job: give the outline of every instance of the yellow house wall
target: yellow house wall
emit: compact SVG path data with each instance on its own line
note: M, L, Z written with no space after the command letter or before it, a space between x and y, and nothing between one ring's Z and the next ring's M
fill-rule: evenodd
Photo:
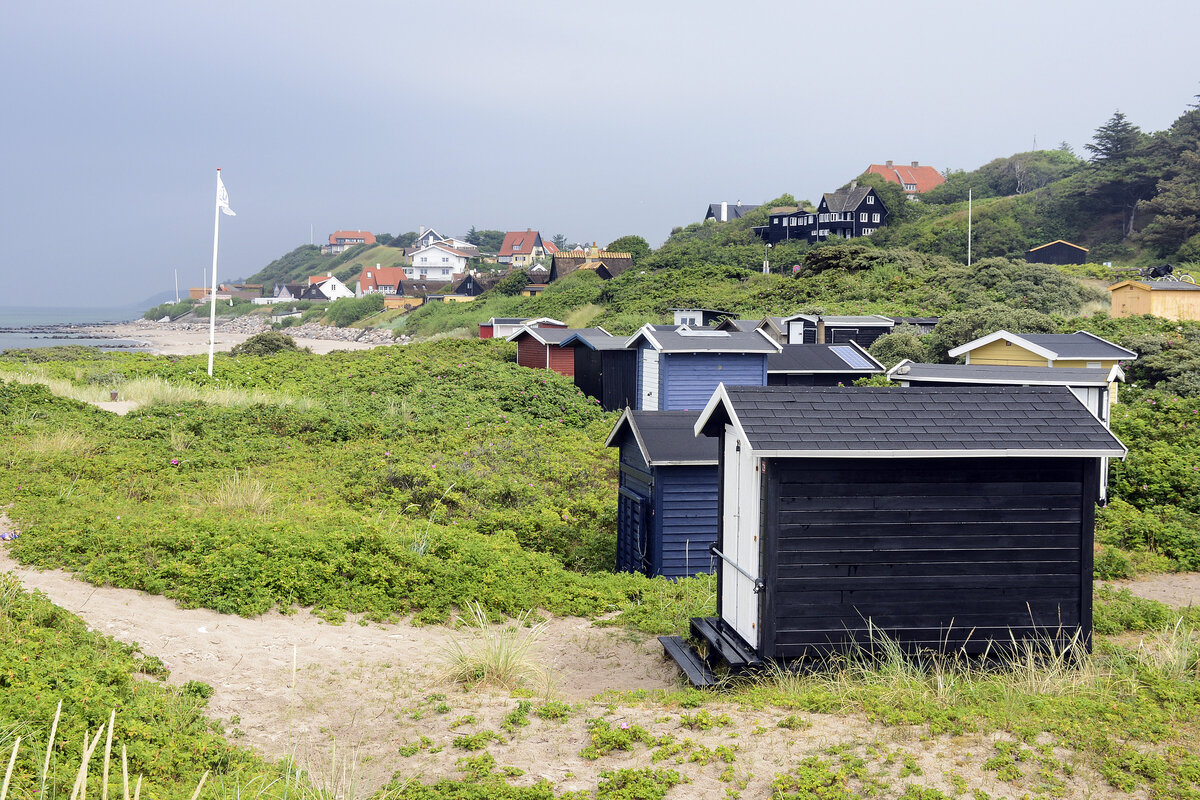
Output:
M471 302L475 300L475 297L462 295L447 295L443 297L443 302L449 303L454 302L462 303L463 302Z
M404 297L396 297L385 297L384 303L386 309L390 310L399 309L404 309L408 310L421 305L423 301L421 298Z
M1018 345L1011 345L1003 341L996 341L972 350L969 354L969 363L974 364L1024 366L1048 366L1048 360L1026 350Z
M1157 291L1148 293L1150 297L1151 314L1175 321L1186 320L1200 320L1200 292L1192 291Z

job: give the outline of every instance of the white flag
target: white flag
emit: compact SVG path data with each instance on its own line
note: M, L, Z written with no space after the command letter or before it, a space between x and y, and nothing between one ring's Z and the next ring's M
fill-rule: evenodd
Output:
M218 172L217 179L217 199L216 197L217 206L223 214L236 217L236 213L230 209L228 195L221 178Z

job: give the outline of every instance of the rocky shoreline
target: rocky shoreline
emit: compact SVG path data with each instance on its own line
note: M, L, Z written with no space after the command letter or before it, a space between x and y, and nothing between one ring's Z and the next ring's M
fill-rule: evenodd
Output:
M313 339L326 341L353 342L375 346L397 344L406 344L412 339L404 334L395 338L390 330L380 329L342 328L325 326L311 322L280 329L284 333L294 339ZM269 330L273 327L260 317L247 317L217 319L215 326L217 332L250 336ZM138 320L127 324L136 330L171 330L207 333L209 329L208 322L157 322L145 320Z

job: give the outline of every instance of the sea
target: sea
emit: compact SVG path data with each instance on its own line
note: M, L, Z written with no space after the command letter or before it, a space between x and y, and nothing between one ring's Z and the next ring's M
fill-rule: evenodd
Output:
M75 345L95 347L104 350L138 350L144 343L132 340L104 338L78 326L132 321L141 314L137 309L98 309L63 307L0 307L0 350L47 347L61 345Z

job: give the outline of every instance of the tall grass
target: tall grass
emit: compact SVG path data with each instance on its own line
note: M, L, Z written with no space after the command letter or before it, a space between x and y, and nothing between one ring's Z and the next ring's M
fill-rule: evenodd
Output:
M215 506L225 511L240 511L262 516L266 514L272 509L275 498L268 485L264 482L234 470L233 475L218 483L216 487L197 499L202 503Z
M158 376L144 376L120 382L120 393L123 400L142 406L160 403L198 402L235 408L262 405L291 408L301 411L310 411L325 408L323 403L310 397L289 395L261 390L251 390L220 386L206 387L187 384L173 384ZM44 371L34 367L18 372L0 372L0 379L25 384L39 384L44 386L54 395L86 403L95 404L110 401L110 385L83 384L46 375Z
M504 626L493 626L478 602L467 603L475 636L467 642L455 638L443 650L442 655L448 677L454 681L474 686L487 686L511 690L533 681L546 679L548 675L536 659L541 638L545 632L547 620L529 624L530 611L523 614L512 623Z

